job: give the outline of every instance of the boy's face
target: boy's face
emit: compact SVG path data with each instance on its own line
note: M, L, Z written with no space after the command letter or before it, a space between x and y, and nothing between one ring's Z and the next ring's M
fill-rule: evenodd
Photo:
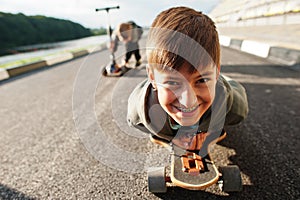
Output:
M159 71L155 69L152 71L148 69L148 76L151 81L153 85L157 90L158 100L163 109L169 114L169 116L179 124L183 126L190 126L195 125L199 121L201 117L208 109L211 106L215 96L215 87L217 80L219 74L217 68L213 66L203 67L195 72L191 74L188 70L188 64L184 62L184 64L179 71L175 71L175 70L171 72Z

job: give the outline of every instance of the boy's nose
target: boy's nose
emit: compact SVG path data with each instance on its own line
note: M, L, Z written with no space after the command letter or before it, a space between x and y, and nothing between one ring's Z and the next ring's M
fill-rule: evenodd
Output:
M197 97L193 89L189 86L188 87L184 87L186 88L180 93L182 94L179 94L178 99L179 103L187 108L190 108L196 105L197 101Z

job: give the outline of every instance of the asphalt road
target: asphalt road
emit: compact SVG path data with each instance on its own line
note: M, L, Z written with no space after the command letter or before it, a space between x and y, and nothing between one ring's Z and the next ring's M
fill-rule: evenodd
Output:
M223 73L241 82L247 90L250 109L249 117L242 124L228 129L228 137L213 149L213 156L218 165L237 164L241 169L244 187L241 193L228 194L219 191L217 186L213 186L203 191L190 191L175 187L169 187L166 194L152 194L147 191L146 171L148 167L167 164L169 158L166 150L150 142L145 134L127 127L125 119L127 98L134 85L145 78L144 65L129 72L123 78L105 78L100 76L100 69L109 61L108 52L103 51L46 69L41 70L0 83L0 143L0 199L296 199L300 198L299 134L300 111L299 107L300 91L299 72L291 70L286 67L276 65L266 60L234 50L222 48L222 69Z

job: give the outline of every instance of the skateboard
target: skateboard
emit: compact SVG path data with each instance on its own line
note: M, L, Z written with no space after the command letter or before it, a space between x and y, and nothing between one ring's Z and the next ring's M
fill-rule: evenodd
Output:
M135 62L132 60L129 61L127 65L127 68L126 66L122 66L120 71L116 73L107 73L110 72L112 70L114 70L116 68L120 68L120 67L116 62L114 58L112 56L112 59L108 65L104 67L103 67L102 71L102 75L108 77L118 77L122 76L127 72L130 70L135 69L139 66L141 65L141 64L137 66Z
M223 166L218 169L209 153L202 157L198 155L199 152L195 151L191 151L185 150L173 144L169 144L169 148L171 153L171 164L170 162L171 171L169 176L166 175L166 167L152 167L148 169L148 188L149 192L156 193L165 193L167 190L167 183L170 183L176 186L191 190L202 190L217 183L220 189L225 192L238 192L242 190L242 181L240 171L237 165L233 165ZM156 140L152 140L152 142L163 145L161 144L163 143ZM166 143L162 144L166 147Z
M115 73L108 73L108 71L109 69L110 71L109 66L105 67L102 69L102 75L108 77L118 77L122 76L127 72L133 68L124 67L121 67L121 70L119 72Z

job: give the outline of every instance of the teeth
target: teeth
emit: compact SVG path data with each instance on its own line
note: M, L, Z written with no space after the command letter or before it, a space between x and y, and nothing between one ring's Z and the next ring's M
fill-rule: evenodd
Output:
M188 108L184 108L178 107L179 110L183 112L190 112L195 110L198 106L193 106L195 107Z

